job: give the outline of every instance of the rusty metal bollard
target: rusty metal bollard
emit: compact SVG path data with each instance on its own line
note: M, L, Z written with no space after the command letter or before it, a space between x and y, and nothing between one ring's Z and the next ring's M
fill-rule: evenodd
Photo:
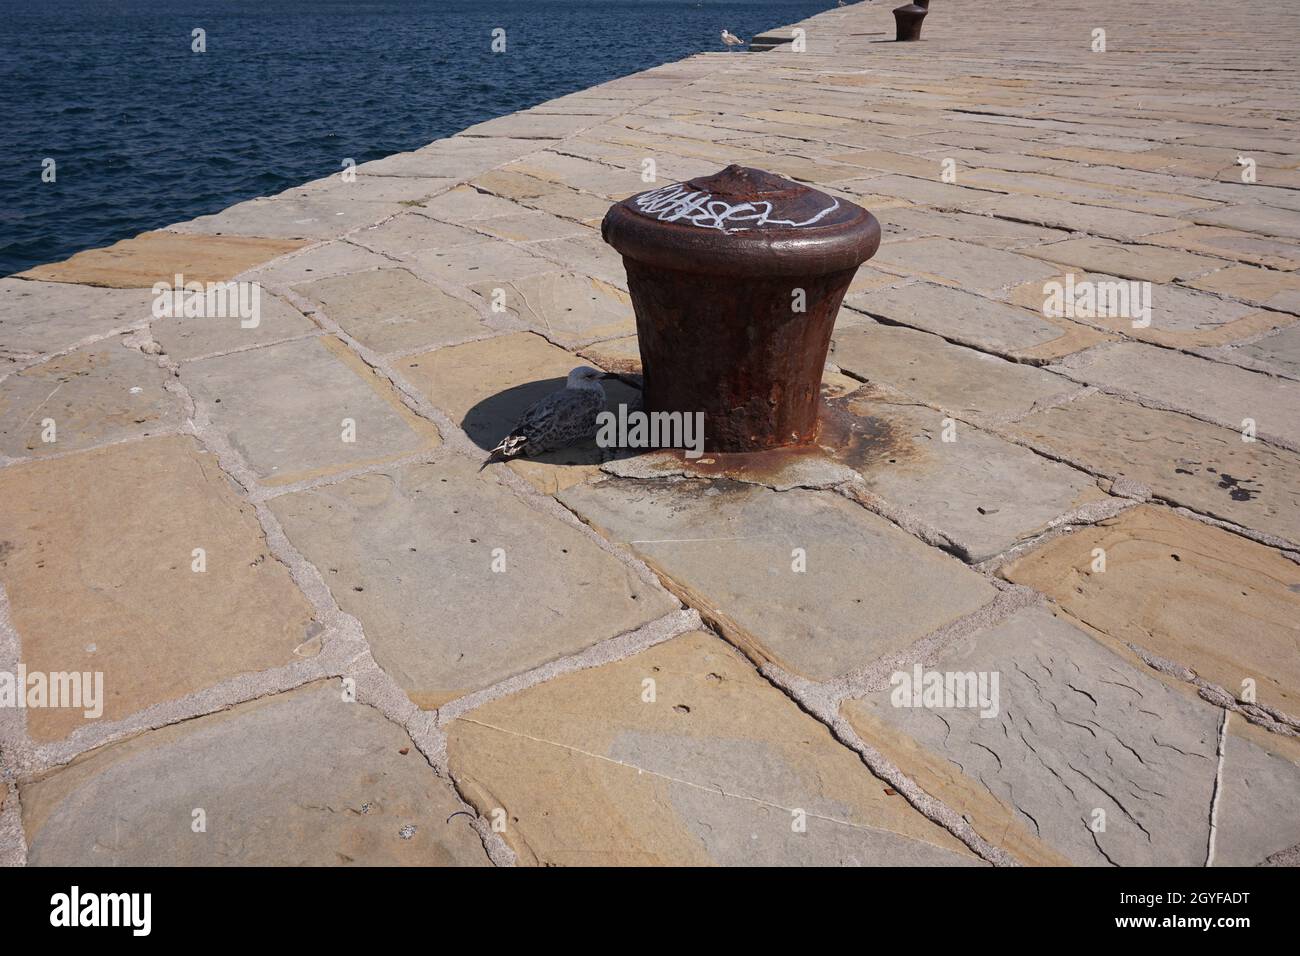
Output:
M859 265L876 253L882 232L874 215L856 205L764 171L733 165L713 175L640 193L610 207L602 224L602 237L623 256L636 318L644 379L644 400L646 412L703 412L706 452L743 452L810 443L816 434L821 378L834 323L845 293Z
M894 9L893 14L896 21L896 41L914 41L919 40L923 21L928 11L929 0L914 0L910 4Z

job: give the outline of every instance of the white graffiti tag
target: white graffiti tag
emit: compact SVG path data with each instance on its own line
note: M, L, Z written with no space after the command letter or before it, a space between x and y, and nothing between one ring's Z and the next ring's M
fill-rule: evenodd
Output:
M838 200L832 198L830 205L810 218L802 221L772 218L773 207L770 202L732 204L702 191L693 192L680 183L650 191L634 198L634 203L639 210L664 222L684 221L699 227L716 229L725 233L741 231L752 227L769 226L802 227L812 225L839 207Z

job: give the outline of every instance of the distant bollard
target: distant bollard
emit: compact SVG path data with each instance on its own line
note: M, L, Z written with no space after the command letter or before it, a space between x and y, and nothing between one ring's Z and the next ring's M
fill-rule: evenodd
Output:
M821 380L833 326L845 293L859 265L876 253L882 232L874 215L856 205L764 171L733 165L714 175L641 193L612 206L603 220L602 237L623 256L636 318L643 371L644 403L646 412L703 412L706 452L744 452L811 443L816 433Z
M915 41L920 39L922 23L928 11L929 0L916 0L913 3L894 9L893 14L896 21L896 41Z

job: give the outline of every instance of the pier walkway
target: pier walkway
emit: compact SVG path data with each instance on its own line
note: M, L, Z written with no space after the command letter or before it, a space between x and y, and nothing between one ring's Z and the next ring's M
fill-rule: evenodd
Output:
M0 862L15 864L1294 864L1300 816L1300 6L1104 0L935 0L919 43L894 44L890 3L852 3L799 24L799 41L762 53L704 53L492 120L422 148L0 280ZM737 163L780 173L869 207L885 230L879 254L860 270L839 317L823 389L845 441L757 469L656 454L618 458L594 447L478 469L518 414L580 363L622 373L609 402L635 402L639 352L622 263L598 233L612 201ZM155 284L238 282L221 316L169 315Z

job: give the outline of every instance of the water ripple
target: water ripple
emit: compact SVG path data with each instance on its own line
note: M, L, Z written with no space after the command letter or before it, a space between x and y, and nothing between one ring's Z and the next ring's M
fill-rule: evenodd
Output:
M336 172L344 156L363 162L419 147L481 121L699 51L720 49L717 36L723 26L746 37L833 6L826 0L328 0L0 0L0 86L7 106L0 127L0 223L0 276L201 214ZM490 52L491 30L507 29L507 53ZM206 30L207 52L191 52L192 29ZM57 182L42 182L42 160L56 160Z

